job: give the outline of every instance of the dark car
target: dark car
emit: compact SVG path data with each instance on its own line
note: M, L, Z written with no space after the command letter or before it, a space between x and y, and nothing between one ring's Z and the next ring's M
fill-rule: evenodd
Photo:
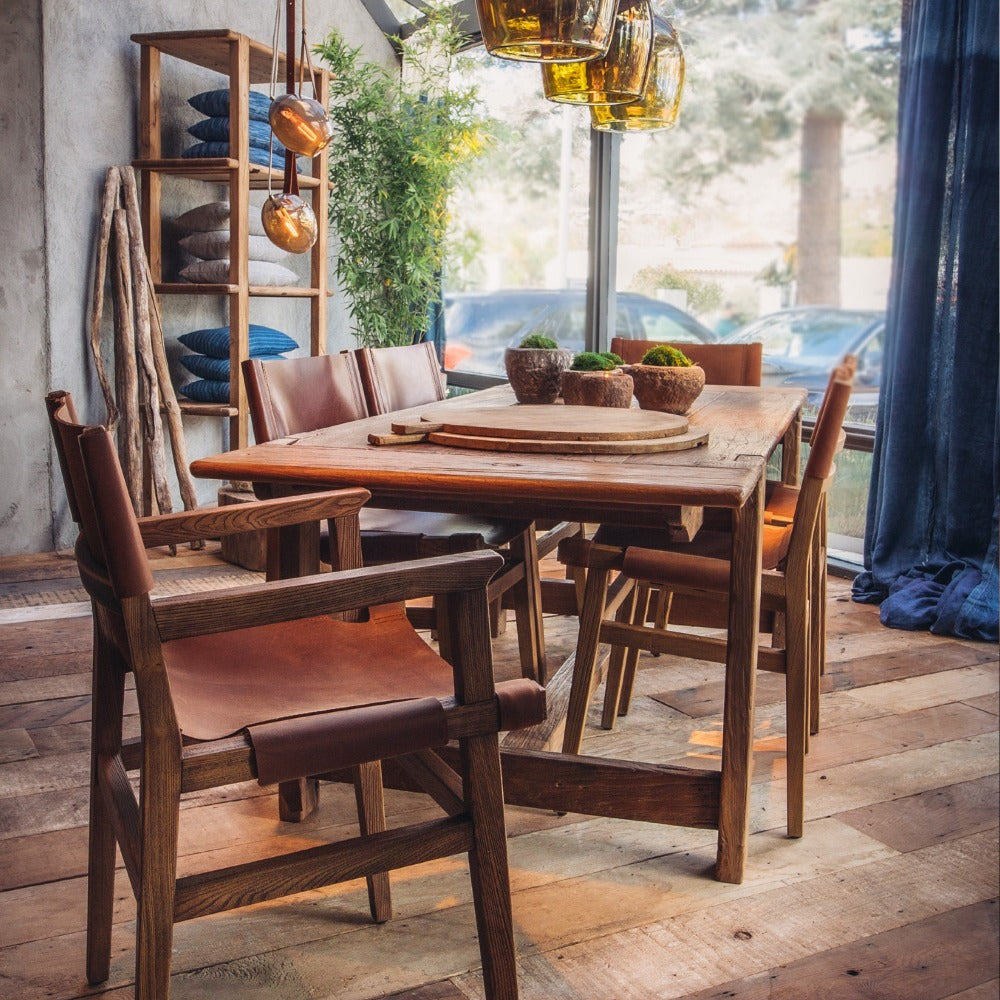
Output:
M724 338L724 342L744 343L758 341L763 343L763 384L806 388L811 406L818 405L827 384L831 370L848 353L858 356L858 369L848 417L853 422L874 422L880 381L885 327L885 314L877 311L840 309L808 306L788 309L761 317Z
M445 296L444 320L446 344L445 365L449 370L494 375L504 375L504 353L507 348L518 346L525 336L536 333L552 337L562 347L578 352L583 350L586 294L584 289L525 289L478 293L452 293ZM610 336L663 341L710 342L718 339L713 332L685 312L664 302L637 293L618 293L616 327Z

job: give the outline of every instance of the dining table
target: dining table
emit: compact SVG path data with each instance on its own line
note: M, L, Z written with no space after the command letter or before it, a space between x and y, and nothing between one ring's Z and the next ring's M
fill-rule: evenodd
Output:
M728 510L732 526L732 549L720 769L714 770L560 752L559 731L573 670L572 656L554 672L547 685L550 718L540 727L504 741L500 750L506 803L614 818L718 830L715 878L730 883L742 882L747 853L760 599L761 545L767 459L783 444L783 478L794 481L798 465L798 437L805 392L793 389L708 385L686 415L690 431L708 432L702 445L682 450L603 454L562 454L452 447L427 441L389 446L371 442L391 438L393 426L458 414L465 408L518 406L508 385L454 397L444 402L346 423L196 460L190 468L196 477L251 482L260 496L271 496L358 485L371 491L373 506L585 523L604 523L696 533L703 508ZM276 577L317 572L316 524L283 530L268 572Z

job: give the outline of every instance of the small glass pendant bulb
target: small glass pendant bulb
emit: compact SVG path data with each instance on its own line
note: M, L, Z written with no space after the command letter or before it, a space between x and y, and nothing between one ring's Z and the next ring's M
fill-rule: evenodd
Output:
M295 94L289 93L277 97L272 101L269 111L269 122L275 137L289 149L297 153L311 157L317 155L332 139L334 134L333 125L325 108L318 101Z
M311 207L298 195L283 192L270 195L265 202L261 211L262 223L267 237L278 247L292 253L304 253L311 249L318 237L317 221Z

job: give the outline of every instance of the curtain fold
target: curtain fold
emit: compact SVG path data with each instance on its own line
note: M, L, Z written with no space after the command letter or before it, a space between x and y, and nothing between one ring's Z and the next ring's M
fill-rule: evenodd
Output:
M866 530L865 571L854 581L854 600L879 603L884 625L998 641L997 519L1000 514L1000 453L998 449L998 368L1000 361L998 307L998 0L915 0L904 23L899 122L899 156L893 270L888 308L886 344Z

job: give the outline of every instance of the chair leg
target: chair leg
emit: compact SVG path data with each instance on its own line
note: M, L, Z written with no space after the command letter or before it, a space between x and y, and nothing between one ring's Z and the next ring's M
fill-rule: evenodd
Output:
M546 652L543 622L539 563L536 537L533 525L510 543L513 554L523 562L524 570L523 578L512 588L522 676L535 680L544 686L547 681Z
M111 938L113 919L116 841L112 820L100 784L100 764L102 759L114 758L120 753L124 688L124 673L114 650L104 640L96 619L101 612L96 607L94 632L89 841L88 851L86 975L89 983L93 985L106 981L110 973Z
M141 865L137 898L135 1000L165 1000L169 995L180 798L180 760L170 751L154 752L147 746L142 770L140 803Z
M474 845L469 854L470 873L482 964L486 1000L516 1000L518 995L501 778L497 734L465 738L460 745L463 768L463 784L466 804L474 825Z
M620 695L626 657L632 650L622 645L612 645L607 673L601 725L604 730L613 730L618 712ZM633 588L628 598L620 604L616 614L616 621L623 623L630 623L634 621L638 586Z
M355 770L354 780L360 832L363 837L387 830L381 767L380 761L360 764ZM371 915L374 922L383 923L392 918L391 890L388 872L380 872L366 877Z
M630 648L625 659L623 681L618 704L618 714L623 717L629 713L640 652L639 648ZM645 581L637 585L639 590L635 615L633 619L634 624L644 625L648 616L651 593L650 585ZM667 592L662 605L662 617L659 603L665 591L661 590L658 600L657 614L661 630L666 628L672 600L672 592Z
M654 614L654 628L661 630L666 627L672 596L671 592L661 587L656 589L656 600ZM659 652L654 652L650 655L657 657L661 655Z
M787 828L788 835L795 838L803 836L804 820L804 771L808 725L809 683L808 665L810 644L808 607L804 595L800 595L789 603L786 622L787 639L785 660L786 714Z
M577 754L580 750L588 707L592 693L600 639L600 629L607 598L610 570L593 567L587 573L584 596L562 747L562 753Z

